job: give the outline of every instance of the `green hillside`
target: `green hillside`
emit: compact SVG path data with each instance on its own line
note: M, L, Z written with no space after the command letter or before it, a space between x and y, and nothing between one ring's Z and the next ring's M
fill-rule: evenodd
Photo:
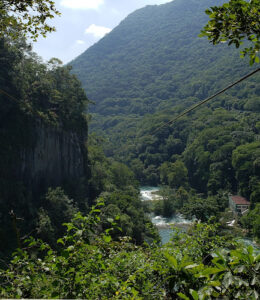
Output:
M90 110L103 116L124 115L143 115L147 113L153 113L187 100L192 101L206 97L234 78L245 73L248 68L246 60L240 60L238 51L225 45L217 46L210 45L207 40L197 37L208 18L204 12L207 7L214 4L214 1L182 0L177 0L167 4L158 6L148 6L131 14L117 27L100 41L70 63L75 73L81 81L87 92L88 97L96 103ZM236 89L236 93L240 92L241 87ZM250 93L254 94L255 90L250 89Z
M172 119L189 106L249 72L248 64L238 59L237 51L226 46L212 47L196 36L205 21L203 10L210 2L179 0L160 6L149 6L134 13L110 34L73 62L76 71L81 78L91 99L96 100L96 106L92 108L92 133L88 136L88 127L91 117L86 113L89 102L81 85L69 66L63 67L58 59L52 59L45 65L22 38L14 40L22 31L11 32L14 27L37 36L54 29L45 25L45 20L56 13L53 0L23 1L0 1L0 63L0 299L159 299L163 300L178 299L259 299L260 281L260 100L259 74L251 77L234 88L172 123ZM257 29L256 50L260 36L259 19L255 22L260 0L230 0L224 7L239 6ZM172 231L169 243L161 245L162 230ZM142 201L144 193L149 191L154 196L152 201ZM230 197L230 193L239 194L250 200L250 205L242 198ZM159 220L162 226L157 230L153 220ZM156 186L156 189L139 186L144 184ZM41 17L35 17L34 4ZM225 18L224 26L230 34ZM229 198L237 205L229 205Z
M148 6L133 13L109 34L71 63L74 71L81 80L89 98L97 104L90 109L93 115L92 130L105 137L104 142L105 153L129 165L141 183L153 185L164 184L175 190L183 187L192 194L192 188L206 197L223 193L239 193L252 200L252 208L259 201L260 181L259 165L260 107L259 74L241 83L205 106L186 116L172 126L160 127L189 106L213 94L251 71L248 61L239 58L239 50L224 44L213 46L206 40L197 36L207 21L207 16L204 12L206 8L215 5L214 1L177 0L160 6ZM210 199L208 203L217 213L217 203L212 204ZM190 208L197 202L193 199L185 208ZM175 203L173 209L181 209L183 205L179 205Z

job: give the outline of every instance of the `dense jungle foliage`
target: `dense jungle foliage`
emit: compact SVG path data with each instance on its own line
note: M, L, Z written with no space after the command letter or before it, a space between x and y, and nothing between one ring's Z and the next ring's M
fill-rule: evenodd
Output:
M250 72L248 60L239 59L239 51L251 55L251 62L258 61L257 51L259 42L258 1L231 1L220 8L215 6L206 12L211 18L203 32L216 46L198 36L209 17L203 11L216 3L212 1L178 0L159 6L148 6L131 14L110 33L72 62L73 72L78 75L91 100L95 102L90 109L92 113L91 130L104 137L103 143L106 155L127 164L134 172L137 179L144 185L164 185L170 188L167 195L164 191L165 204L157 203L156 212L168 216L179 210L189 217L193 215L203 220L219 214L228 206L227 199L228 193L240 194L251 201L251 210L260 199L259 195L260 187L259 151L260 141L260 102L259 73L248 79L207 104L182 118L172 125L162 126L190 106L211 95ZM179 200L178 188L183 188L187 194L186 200ZM226 41L242 47L238 50L227 45ZM242 45L245 35L249 41ZM253 41L254 50L249 45ZM260 219L253 221L258 224Z
M10 253L10 250L20 245L22 240L30 233L42 238L53 245L58 237L63 233L62 223L70 221L76 212L87 213L90 205L103 191L106 204L103 215L109 217L119 214L122 216L120 225L122 229L122 234L118 232L118 236L127 234L138 244L149 238L158 239L158 235L145 215L138 197L138 186L133 173L123 164L107 159L100 148L95 137L87 138L88 125L86 112L88 100L80 83L75 76L70 74L70 67L61 67L61 62L56 59L50 60L47 64L43 64L26 43L21 39L14 41L10 39L0 39L0 46L0 145L0 186L1 226L0 234L1 242L1 255ZM40 121L47 129L52 128L75 133L85 140L85 156L86 169L85 177L78 179L76 183L74 178L68 179L64 182L62 187L50 186L49 191L47 187L35 191L32 186L26 186L24 179L20 175L21 164L23 163L22 154L27 149L33 148L38 138L37 125ZM107 226L105 220L103 226Z
M110 220L110 226L100 234L96 235L102 216L100 208L105 204L100 201L87 217L77 214L72 222L64 224L67 230L64 236L57 241L59 247L55 250L47 244L31 238L26 241L26 246L15 253L12 261L5 271L0 271L0 297L5 298L32 298L93 299L218 299L258 299L260 284L259 278L260 264L260 254L255 253L252 247L247 247L240 245L229 237L222 237L217 235L218 227L208 224L198 224L188 233L176 232L171 242L162 247L158 247L154 244L139 246L134 245L127 236L118 241L111 239L111 233L118 229L118 222L120 216Z
M216 99L213 103L182 118L171 126L160 127L162 123L166 123L183 110L185 106L179 106L167 111L163 111L153 115L147 115L141 120L135 122L130 130L120 124L114 126L120 133L127 129L130 135L122 137L122 146L115 149L110 146L109 150L117 160L121 160L128 164L135 174L137 179L143 184L150 185L165 185L171 187L166 198L172 198L172 208L165 208L167 216L183 208L182 212L190 217L194 215L199 219L204 220L222 211L228 206L227 199L228 193L239 194L251 201L251 210L260 200L260 167L259 163L260 155L260 115L258 110L259 96L247 98L230 97L226 95ZM187 196L183 200L179 201L178 190L183 188ZM109 139L112 144L119 140L118 136L113 134L111 129ZM257 86L257 76L250 84ZM257 216L255 223L259 224L260 220Z
M87 98L76 77L70 74L69 68L60 66L59 61L54 59L47 64L43 64L39 58L31 51L31 47L27 45L23 39L14 40L7 38L0 38L0 45L0 158L0 192L1 214L1 251L8 251L14 234L10 214L12 210L20 218L24 218L23 226L26 232L30 232L35 225L42 195L31 194L33 187L25 186L24 182L20 175L22 160L22 155L26 150L34 147L37 137L37 124L43 124L47 127L62 128L67 131L82 133L87 131L87 124L84 112L87 104Z
M53 59L44 65L22 39L0 38L0 201L1 207L0 298L125 299L259 299L260 281L260 254L252 246L247 247L234 239L216 221L227 206L227 194L231 192L245 195L251 202L251 210L239 220L249 233L260 238L260 116L258 75L204 107L186 116L171 126L161 127L189 105L217 90L236 72L237 77L248 69L235 59L233 52L227 48L211 48L196 40L191 43L197 46L193 49L187 37L200 28L199 19L208 1L178 0L163 6L155 7L150 6L133 14L98 44L80 57L96 52L93 62L104 69L96 76L89 67L90 75L97 85L90 86L90 93L99 93L99 81L106 90L101 91L93 123L106 131L103 138L94 133L88 137L87 98L77 78L70 74L70 67L62 67L59 60ZM60 187L52 186L45 193L33 194L16 172L21 164L21 153L28 147L33 147L37 138L37 122L42 122L47 127L77 134L83 139L86 169L86 175L75 182L69 180ZM168 217L180 210L188 219L194 216L204 223L196 221L186 233L173 228L171 242L162 246L157 232L148 217L149 207L142 204L139 195L139 183L161 185L162 201L155 203L154 212ZM109 63L117 60L117 46L124 52L125 39L134 44L128 46L129 59L122 54L119 78L111 76L115 65ZM102 63L104 43L113 51ZM142 60L137 60L139 48L143 55ZM31 6L35 1L19 1ZM146 38L148 26L153 35ZM18 247L10 258L9 253L14 247ZM205 58L210 59L213 65L205 62ZM181 51L175 53L174 44ZM103 71L104 81L98 77ZM125 34L134 31L137 36ZM105 144L105 154L100 146ZM181 14L186 11L186 20ZM118 81L125 78L123 85ZM176 69L180 73L170 73ZM165 36L165 27L169 33ZM176 31L173 37L171 29ZM100 57L95 61L96 53ZM154 47L155 41L159 48Z

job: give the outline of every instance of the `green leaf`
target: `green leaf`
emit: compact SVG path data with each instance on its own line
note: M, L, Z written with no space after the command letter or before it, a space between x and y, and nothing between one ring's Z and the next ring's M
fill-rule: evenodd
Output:
M190 300L190 298L186 296L182 293L179 293L177 294L181 299Z
M260 263L258 262L255 266L255 270L257 270L257 272L260 268Z
M72 251L74 250L74 246L72 245L68 247L67 250L71 252Z
M107 235L105 235L104 234L103 239L106 243L109 243L111 240L112 239L111 236Z
M206 9L205 12L207 15L211 15L212 11L208 9Z
M247 250L250 255L254 254L253 253L253 248L250 244L250 246L248 246Z
M165 256L175 269L179 268L178 267L178 263L175 257L172 256L167 253L165 253Z
M225 271L225 268L217 268L212 267L208 268L202 271L199 275L199 277L202 277L215 274Z
M52 283L53 288L54 287L57 287L59 285L59 281L58 280L54 280Z
M20 298L21 296L22 298L22 294L23 294L20 288L19 289L18 287L16 291Z
M64 249L61 253L61 256L65 258L68 258L69 256L69 252L65 250Z
M259 294L256 290L252 291L254 292L255 299L259 299Z
M258 262L260 261L260 254L259 254L255 257L255 261Z
M224 277L223 282L223 283L225 287L226 288L228 289L230 285L232 285L234 283L234 279L232 274L231 272L227 272Z
M55 299L59 298L59 293L56 291L55 291L51 294L51 298L54 298Z
M57 240L57 243L60 244L65 245L65 244L62 238L61 238Z
M209 284L208 285L216 287L221 286L221 282L219 281L211 281L207 283Z
M199 300L199 296L197 292L194 290L190 289L190 293L192 296L194 300Z
M251 285L255 285L257 280L256 276L254 276L251 282Z
M189 265L184 268L186 269L190 269L195 268L199 266L198 264L191 264L193 265Z
M238 273L244 273L246 269L246 267L247 266L243 265L234 270Z
M75 227L72 223L63 223L63 225L67 227L67 231L72 231L70 230L75 229Z
M76 233L77 236L81 237L83 233L83 230L78 230Z

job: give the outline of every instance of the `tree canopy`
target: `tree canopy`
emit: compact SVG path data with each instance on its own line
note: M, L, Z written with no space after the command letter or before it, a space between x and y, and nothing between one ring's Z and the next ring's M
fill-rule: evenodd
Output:
M35 41L41 35L45 37L48 32L55 31L55 27L48 25L47 21L51 19L56 15L60 14L55 7L55 2L50 0L0 0L0 37L7 36L11 36L12 38L16 38L21 35L28 36Z
M230 0L229 2L225 3L221 6L214 6L206 10L206 13L210 16L210 21L206 25L202 31L201 36L207 36L210 41L215 44L228 41L228 45L234 44L238 49L246 38L250 42L250 46L245 48L241 51L242 56L249 55L250 59L250 64L259 63L259 56L257 56L260 48L260 0L254 0L248 1L242 0Z

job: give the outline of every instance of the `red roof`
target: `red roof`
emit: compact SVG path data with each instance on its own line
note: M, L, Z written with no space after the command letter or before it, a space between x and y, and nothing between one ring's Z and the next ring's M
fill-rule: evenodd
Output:
M250 205L250 203L249 200L248 202L246 198L239 196L230 196L232 201L236 204L239 205Z

